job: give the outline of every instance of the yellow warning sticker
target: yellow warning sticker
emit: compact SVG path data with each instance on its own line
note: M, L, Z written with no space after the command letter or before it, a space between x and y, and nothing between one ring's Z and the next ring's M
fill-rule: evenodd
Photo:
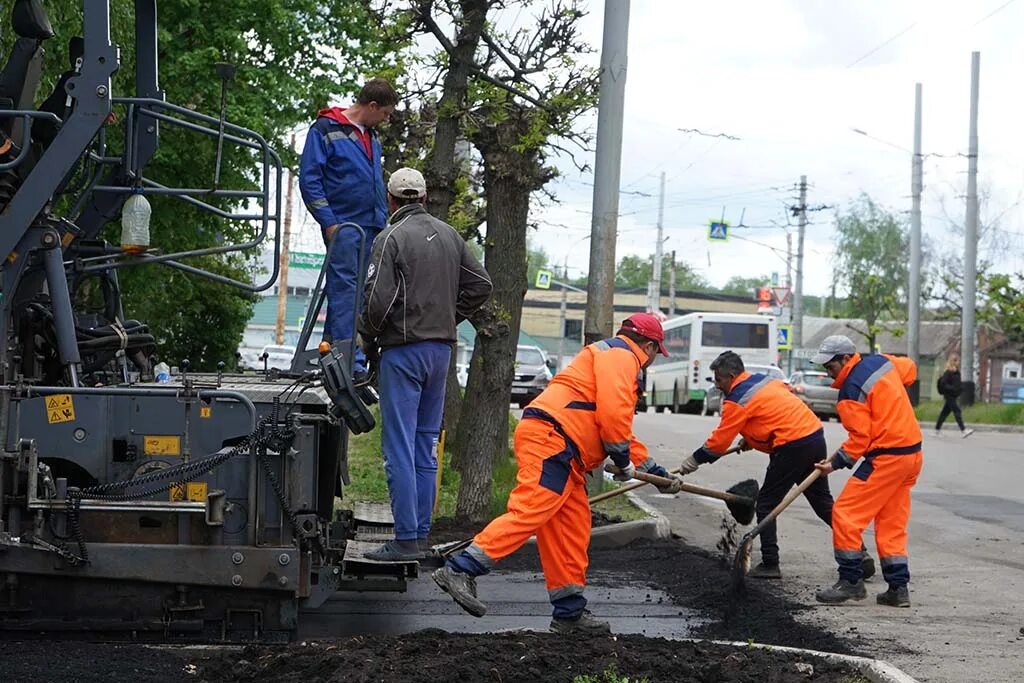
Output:
M154 436L150 435L144 437L144 454L154 456L180 455L180 436Z
M169 489L169 500L172 502L181 502L185 501L198 502L205 502L208 491L208 484L205 482L190 482L175 484Z
M56 394L46 398L46 403L47 419L50 424L69 422L75 420L75 414L72 396L69 394Z
M212 408L208 406L200 406L200 418L210 418L212 415Z
M207 498L208 486L206 482L191 482L187 484L187 500L194 502L205 502L206 498Z

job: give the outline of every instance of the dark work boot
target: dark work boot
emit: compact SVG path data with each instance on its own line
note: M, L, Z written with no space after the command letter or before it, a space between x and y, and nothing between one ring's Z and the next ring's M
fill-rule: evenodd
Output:
M420 559L422 555L415 540L404 541L394 540L389 540L379 547L371 551L364 553L365 558L373 561L394 562L405 562L416 561Z
M862 561L862 578L865 580L869 579L876 574L876 569L874 559L869 555L865 554L865 555Z
M549 630L556 633L565 634L598 635L611 633L609 622L597 619L593 615L589 610L584 610L579 618L573 619L552 618L549 626Z
M748 572L747 576L751 578L762 579L781 579L782 575L780 569L779 564L767 564L763 561Z
M866 598L866 590L863 579L854 584L840 578L831 588L817 591L816 596L817 601L828 604L839 604L851 600L862 600Z
M878 604L887 606L909 608L911 605L908 587L906 585L895 588L889 587L885 592L877 594L876 599Z
M487 607L477 597L475 578L464 573L455 571L450 566L446 565L431 573L434 582L453 598L460 607L473 616L480 617L486 615Z

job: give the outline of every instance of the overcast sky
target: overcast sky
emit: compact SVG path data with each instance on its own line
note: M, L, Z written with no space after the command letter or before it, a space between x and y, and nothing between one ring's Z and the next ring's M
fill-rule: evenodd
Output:
M659 174L666 172L665 250L674 250L716 286L736 275L751 276L785 271L785 233L786 207L794 203L800 174L809 177L808 205L843 207L861 192L905 216L909 208L915 82L923 83L923 149L926 153L923 222L926 235L940 247L963 243L949 232L946 214L962 223L966 178L971 50L981 50L979 185L992 195L986 212L1001 215L1000 228L1012 247L997 254L999 270L1020 272L1024 263L1024 215L1020 205L1024 170L1020 68L1024 58L1020 30L1024 25L1024 1L876 1L774 0L695 3L666 0L632 0L617 255L653 253L656 234ZM571 276L587 270L593 176L562 162L563 177L549 186L561 203L534 212L541 229L531 236L559 266L567 256ZM830 289L834 210L811 212L806 242L805 293L822 294ZM707 220L724 216L736 226L743 211L744 228L726 245L706 241ZM592 45L600 48L604 2L594 0L582 30ZM681 127L732 136L739 140L681 132Z

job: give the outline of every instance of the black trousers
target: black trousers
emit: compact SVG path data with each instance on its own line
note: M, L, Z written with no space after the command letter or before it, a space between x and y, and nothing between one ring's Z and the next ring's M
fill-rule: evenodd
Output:
M796 442L782 446L771 455L763 484L756 499L756 516L759 523L781 502L789 490L808 476L814 468L814 464L827 458L827 448L823 433L820 431ZM831 527L833 500L826 476L817 478L803 494L817 516ZM779 561L776 523L772 521L760 534L762 562L767 565L776 565Z
M958 397L944 396L945 401L937 420L936 427L936 431L941 430L942 424L951 412L952 412L960 430L964 431L965 427L962 417L961 409L958 403Z

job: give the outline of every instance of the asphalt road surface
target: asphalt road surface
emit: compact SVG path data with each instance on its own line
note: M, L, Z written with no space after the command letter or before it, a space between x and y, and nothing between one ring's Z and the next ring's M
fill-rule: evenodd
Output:
M887 660L921 681L957 683L968 681L1024 681L1024 434L977 433L965 440L949 428L939 437L924 433L924 469L914 490L909 535L911 609L895 609L876 605L873 595L885 589L880 574L870 581L867 601L840 606L823 606L814 601L814 591L835 581L830 532L813 514L807 502L800 498L780 516L779 529L784 591L796 600L813 607L796 618L830 629L838 635L860 635L876 645L875 657ZM672 469L704 440L719 420L711 417L649 413L636 416L635 431L659 462ZM724 504L686 494L664 497L650 487L640 489L643 498L671 519L673 532L696 545L711 549L720 537ZM691 482L722 489L751 476L761 481L767 462L765 454L746 452L703 467L690 477ZM846 433L837 422L829 422L825 428L830 451L841 445ZM849 470L829 475L832 492L837 496L849 474ZM864 541L875 558L873 530L869 529ZM759 549L755 541L753 563L759 561Z

